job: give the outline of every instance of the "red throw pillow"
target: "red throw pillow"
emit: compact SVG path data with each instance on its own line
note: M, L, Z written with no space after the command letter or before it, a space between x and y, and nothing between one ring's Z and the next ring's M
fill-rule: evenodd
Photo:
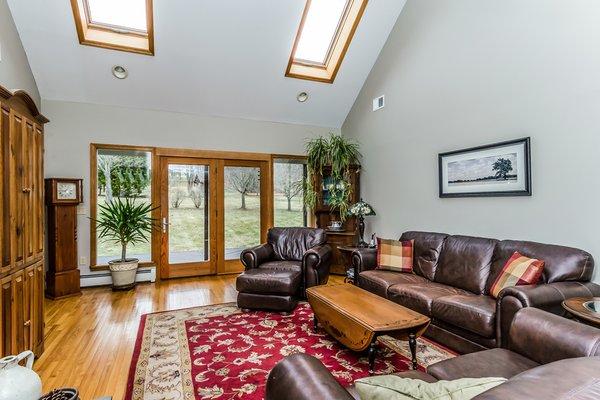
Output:
M377 269L409 273L413 273L413 256L414 240L401 241L377 238L378 245L377 250Z
M490 294L496 299L502 289L512 286L527 285L536 284L539 280L541 278L544 266L544 261L539 260L526 257L517 252L516 251L506 263L490 289Z

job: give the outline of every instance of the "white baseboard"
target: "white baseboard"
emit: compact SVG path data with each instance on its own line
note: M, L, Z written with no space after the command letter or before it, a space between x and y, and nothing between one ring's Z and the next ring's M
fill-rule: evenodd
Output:
M105 271L94 274L81 275L80 279L80 283L81 287L85 287L104 286L112 284L112 280L111 275L109 271ZM156 267L143 267L138 269L136 277L136 282L156 282Z

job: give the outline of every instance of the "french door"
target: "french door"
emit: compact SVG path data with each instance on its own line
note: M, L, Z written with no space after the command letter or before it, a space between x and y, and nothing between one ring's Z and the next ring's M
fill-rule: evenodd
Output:
M243 268L238 258L243 249L260 244L266 239L266 233L271 221L268 191L269 164L265 161L211 159L175 157L161 157L160 195L161 199L160 216L161 231L160 238L160 274L162 279L192 276L233 273L240 272Z

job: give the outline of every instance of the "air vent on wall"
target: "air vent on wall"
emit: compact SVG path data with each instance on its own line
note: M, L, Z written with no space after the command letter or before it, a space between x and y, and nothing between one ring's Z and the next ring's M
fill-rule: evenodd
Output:
M383 95L374 99L373 100L373 111L376 111L385 107L385 96Z

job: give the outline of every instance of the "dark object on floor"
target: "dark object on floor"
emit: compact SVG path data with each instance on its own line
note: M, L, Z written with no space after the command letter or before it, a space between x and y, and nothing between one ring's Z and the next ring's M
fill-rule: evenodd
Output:
M429 366L427 372L415 371L401 372L398 376L431 382L464 378L505 377L508 381L474 398L474 400L504 400L557 399L576 392L579 399L597 398L600 393L600 330L535 308L526 308L517 312L511 325L506 347L487 350L455 357ZM359 397L352 386L345 390L318 360L304 354L298 354L282 360L269 374L266 390L266 400L296 399L348 400Z
M414 273L403 273L376 269L376 249L360 249L353 253L352 260L360 287L430 317L433 322L424 335L460 353L465 353L503 346L516 311L526 307L537 307L561 316L566 314L560 303L566 298L600 296L600 286L590 282L594 268L593 257L587 252L576 248L522 241L505 240L422 232L404 232L399 240L414 240ZM501 291L497 299L490 296L490 288L507 261L516 251L527 257L539 259L545 262L542 278L538 284L508 287Z
M255 309L266 309L278 311L290 311L295 307L298 298L303 298L305 288L327 283L332 252L330 246L325 244L327 239L325 231L321 229L303 228L271 228L268 233L268 239L267 243L243 251L240 256L241 261L245 267L245 272L239 276L236 284L238 292L238 306L242 308Z
M41 397L39 400L79 400L78 391L72 388L63 388L61 389L56 389Z

